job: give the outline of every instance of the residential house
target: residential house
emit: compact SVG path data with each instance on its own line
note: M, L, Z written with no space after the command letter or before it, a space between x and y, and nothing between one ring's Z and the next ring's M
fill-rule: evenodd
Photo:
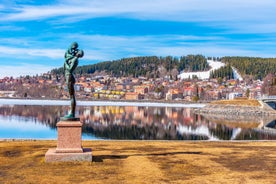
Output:
M233 93L229 93L228 95L228 99L231 100L232 100L238 97L242 97L243 96L242 93L234 92Z
M184 96L191 96L195 95L196 91L196 87L194 86L190 86L188 87L184 87L183 97Z
M145 94L149 92L149 91L148 87L143 85L144 86L134 86L134 92L141 94Z
M178 89L171 88L171 90L170 88L167 94L166 92L166 100L172 100L179 99L183 99L183 93Z
M138 78L132 78L131 81L132 83L139 84L140 83L140 79Z
M88 86L84 87L84 92L89 93L93 92L94 90L95 89L91 86Z
M121 83L116 83L115 86L115 90L121 91L125 89L125 86Z
M138 100L143 99L143 97L144 95L134 92L126 92L125 95L125 99L128 100Z

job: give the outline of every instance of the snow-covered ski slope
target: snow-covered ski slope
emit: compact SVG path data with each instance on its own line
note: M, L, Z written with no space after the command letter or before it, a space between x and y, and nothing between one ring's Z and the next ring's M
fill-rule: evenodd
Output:
M209 79L211 71L218 69L224 66L225 66L225 64L219 61L209 60L207 60L208 63L211 68L209 71L199 72L184 72L178 75L178 78L182 79L186 79L191 78L194 76L196 76L200 79ZM232 67L232 68L234 75L234 79L239 79L241 82L243 79L242 77L236 68Z
M234 79L239 79L239 81L242 81L244 79L242 77L236 68L232 67L233 72L234 76Z
M208 63L211 68L210 70L201 72L184 72L178 75L178 78L182 79L193 78L191 77L196 76L200 79L209 79L211 71L218 69L224 66L225 66L225 64L219 61L209 60L207 60Z

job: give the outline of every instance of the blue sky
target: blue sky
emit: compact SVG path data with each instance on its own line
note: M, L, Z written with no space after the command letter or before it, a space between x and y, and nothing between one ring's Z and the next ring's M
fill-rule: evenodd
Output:
M63 65L64 53L72 41L77 41L86 54L80 61L80 65L91 64L98 62L136 56L168 56L180 56L190 54L202 54L206 56L245 56L276 57L276 0L270 0L168 0L142 0L136 1L128 0L21 0L0 0L0 38L1 42L0 49L0 78L7 75L12 76L40 74Z

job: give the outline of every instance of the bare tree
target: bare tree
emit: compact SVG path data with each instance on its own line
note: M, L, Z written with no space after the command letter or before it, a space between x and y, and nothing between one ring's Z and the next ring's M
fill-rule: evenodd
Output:
M167 70L164 66L160 66L158 69L160 76L160 78L164 78L167 74Z
M177 80L178 75L179 73L177 69L175 68L174 67L171 71L171 75L173 80Z

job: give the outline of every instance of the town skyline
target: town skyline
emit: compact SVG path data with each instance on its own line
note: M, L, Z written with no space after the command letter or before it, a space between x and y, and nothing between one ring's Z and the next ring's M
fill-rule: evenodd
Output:
M276 44L275 40L276 34L276 26L274 22L276 4L269 0L264 2L247 0L243 1L234 0L223 2L215 0L207 1L199 0L193 1L189 0L153 1L148 2L144 0L137 2L126 0L112 1L108 0L102 1L74 1L70 0L62 1L58 0L42 1L15 1L1 0L0 7L1 20L0 33L0 39L2 43L0 47L0 77L9 76L31 75L40 74L62 66L64 53L72 41L77 41L85 53L84 58L80 61L80 65L92 64L104 61L137 56L179 56L191 54L201 54L207 57L212 56L218 57L231 56L275 57Z

